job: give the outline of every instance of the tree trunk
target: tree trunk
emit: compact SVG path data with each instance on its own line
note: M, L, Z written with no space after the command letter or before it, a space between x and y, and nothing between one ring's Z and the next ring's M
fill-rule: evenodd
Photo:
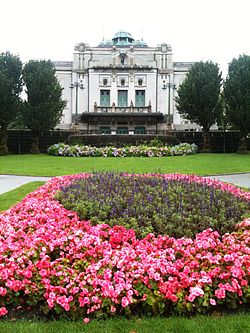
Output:
M8 154L7 139L7 128L6 128L2 126L0 129L0 155L4 155Z
M241 137L239 141L237 153L244 154L248 153L247 152L247 134L241 133Z
M40 153L39 148L39 135L35 133L32 133L32 147L30 151L33 154L38 154Z
M209 133L209 127L208 129L204 128L203 129L203 147L202 151L203 153L207 153L211 152L210 140Z

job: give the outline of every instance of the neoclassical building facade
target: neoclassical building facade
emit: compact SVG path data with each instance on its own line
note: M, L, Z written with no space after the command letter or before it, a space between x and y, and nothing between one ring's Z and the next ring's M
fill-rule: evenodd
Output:
M63 62L54 62L58 78L63 88L63 97L67 102L59 128L72 128L76 123L84 133L123 134L140 134L164 132L170 129L189 129L195 126L180 116L176 108L174 99L178 86L184 79L192 64L191 62L173 62L173 55L171 45L164 43L155 47L148 46L143 40L136 40L127 32L120 31L110 40L103 40L98 46L92 47L84 43L80 43L75 46L73 56L73 61Z

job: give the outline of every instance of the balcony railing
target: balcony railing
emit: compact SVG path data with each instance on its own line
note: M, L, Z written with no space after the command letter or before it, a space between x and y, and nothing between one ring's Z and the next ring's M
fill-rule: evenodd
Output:
M151 106L137 107L133 106L125 107L112 106L108 107L104 107L95 105L94 108L94 112L101 113L151 113Z

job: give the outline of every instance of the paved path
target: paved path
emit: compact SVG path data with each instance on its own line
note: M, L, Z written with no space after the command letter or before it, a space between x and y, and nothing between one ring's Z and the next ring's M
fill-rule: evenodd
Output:
M210 176L209 177L211 178L223 181L224 182L231 183L235 185L245 187L250 188L250 173L244 173L240 174L224 175Z
M47 177L35 177L25 176L5 175L0 175L0 194L7 192L16 188L20 186L29 182L36 181L47 181L51 178Z
M5 175L0 175L0 194L7 192L20 186L29 182L36 181L47 181L51 178L49 177L35 177L25 176ZM212 176L208 176L211 178L215 179L234 184L238 186L241 186L250 188L250 173L241 173L243 174L222 175Z

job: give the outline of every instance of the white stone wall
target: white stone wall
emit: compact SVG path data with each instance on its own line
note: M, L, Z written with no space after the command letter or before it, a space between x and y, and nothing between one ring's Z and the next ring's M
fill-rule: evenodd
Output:
M72 63L70 62L55 62L55 63L57 70L56 75L63 89L62 95L63 101L64 99L67 103L65 109L64 108L63 113L60 124L61 124L61 127L66 128L70 127L70 126L72 122L72 94L70 89L69 88L72 81Z

